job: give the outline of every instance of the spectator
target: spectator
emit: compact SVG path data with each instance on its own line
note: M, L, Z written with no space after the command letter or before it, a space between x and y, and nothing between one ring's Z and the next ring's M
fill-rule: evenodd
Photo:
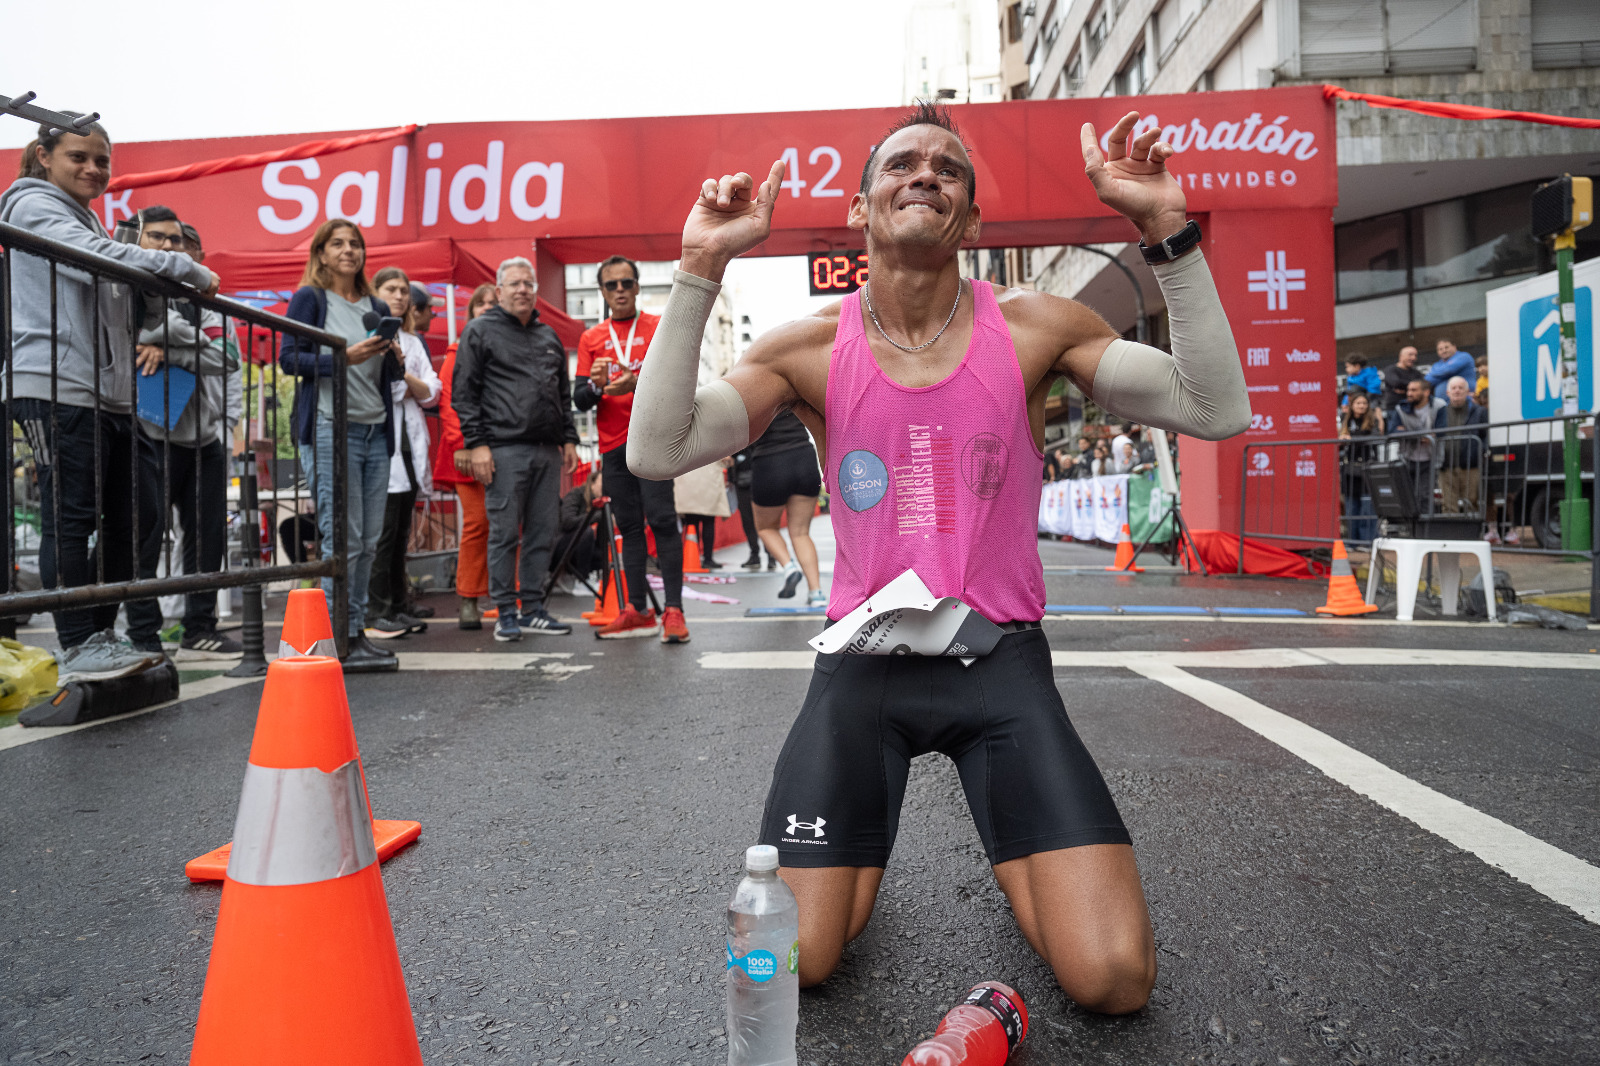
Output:
M537 319L537 281L531 262L516 256L501 263L497 271L497 304L469 322L460 340L453 377L452 399L470 457L472 474L486 489L485 500L489 521L488 564L491 595L499 611L494 637L498 641L520 641L523 629L539 634L569 634L572 628L551 616L545 608L542 591L559 522L559 480L577 468L577 433L573 418L566 352L554 330Z
M1116 435L1112 438L1109 449L1109 453L1114 465L1120 462L1123 456L1123 445L1133 443L1133 427L1126 423L1116 426Z
M228 383L240 370L240 353L232 325L219 313L182 300L171 301L147 295L142 297L148 311L136 348L139 390L152 390L160 407L153 420L141 414L138 421L139 483L139 577L155 578L173 506L177 506L182 533L181 562L183 574L220 572L227 531L228 434L237 414L230 416ZM240 642L217 631L217 593L209 591L187 595L177 655L179 661L233 659L243 655ZM147 249L179 248L198 262L203 254L171 209L157 205L136 212L136 243ZM127 606L129 640L138 648L159 648L163 615L157 599L130 602ZM169 366L194 376L192 395L180 404L166 382ZM179 410L167 410L163 400L173 403Z
M399 416L393 420L397 440L392 447L383 527L375 551L369 594L369 637L388 639L426 630L426 623L405 612L409 589L406 562L412 521L419 492L425 496L432 493L429 459L429 438L422 406L436 402L441 387L421 338L413 331L419 318L412 300L417 290L400 268L388 266L373 278L376 295L388 305L390 313L406 323L398 337L404 360L403 379L391 383L392 401L399 406Z
M714 556L716 518L732 516L727 500L727 488L723 463L714 463L679 476L673 482L675 506L682 521L685 535L691 530L695 532L702 564L708 570L721 569Z
M605 527L604 512L599 503L603 495L603 480L600 464L594 463L585 479L562 497L559 516L560 534L554 553L556 560L567 558L566 572L558 578L569 585L575 576L587 579L599 566L610 537Z
M643 480L632 473L626 462L626 445L637 377L660 319L637 309L638 266L624 256L612 255L600 265L596 279L608 309L608 318L585 332L579 342L574 403L581 411L596 407L602 465L613 516L622 537L627 601L615 619L596 632L603 640L660 635L663 643L685 643L690 639L682 611L682 544L672 483ZM647 522L653 534L663 586L663 611L660 620L647 605L646 543L645 528Z
M1374 397L1382 395L1385 386L1382 377L1376 369L1369 366L1365 356L1357 354L1345 358L1346 383L1343 403L1347 404L1350 400L1352 392L1357 390Z
M1480 494L1480 473L1484 432L1460 428L1487 425L1487 412L1470 397L1468 382L1458 375L1447 382L1447 403L1435 412L1434 427L1453 431L1439 435L1439 478L1443 512L1449 514L1478 514Z
M1422 378L1422 372L1416 369L1418 353L1416 348L1408 345L1401 348L1397 356L1397 362L1385 370L1383 374L1382 406L1385 411L1392 411L1397 405L1407 402L1407 387L1410 381Z
M432 304L433 298L424 286L412 281L410 288L412 309L408 321L407 330L421 345L429 370L433 372L433 359L427 334L435 317ZM405 598L400 611L417 619L426 619L435 616L434 608L419 601L413 586L408 580L403 586ZM438 467L429 456L429 473L431 481L437 481ZM438 394L433 402L421 403L419 407L437 410ZM442 381L434 371L435 380L441 380L441 386L437 393L442 393ZM422 424L426 429L427 421L425 416Z
M1437 362L1423 375L1437 398L1445 399L1449 379L1459 375L1466 381L1469 394L1477 387L1477 371L1473 357L1469 353L1459 350L1449 339L1439 339L1436 344Z
M1111 473L1116 474L1128 474L1132 473L1137 462L1137 452L1132 440L1125 437L1120 439L1124 441L1113 455L1112 468Z
M1487 409L1489 400L1489 382L1486 356L1478 356L1475 363L1475 367L1477 374L1477 382L1474 392L1474 399L1481 406Z
M133 419L134 302L124 286L97 282L73 269L54 271L47 260L14 249L10 254L12 363L8 383L11 417L21 424L34 456L41 498L40 577L45 588L130 580L135 573L132 464L136 462ZM22 153L19 177L0 197L0 220L38 235L136 266L213 295L220 285L217 276L180 251L150 249L111 240L92 207L111 178L111 141L102 126L91 122L80 135L44 126ZM159 661L160 648L137 650L115 638L116 603L97 607L53 612L61 653L58 677L62 683L92 675L103 679L134 672ZM75 328L53 332L52 322L77 324ZM99 525L95 550L89 547Z
M1375 533L1375 522L1369 517L1374 513L1366 485L1364 465L1378 459L1378 448L1371 442L1383 437L1383 421L1374 400L1366 392L1358 391L1350 396L1348 404L1340 411L1338 438L1353 443L1341 446L1341 495L1344 502L1344 515L1349 521L1346 534L1353 540L1370 541Z
M1093 448L1090 466L1090 475L1095 477L1110 475L1114 472L1110 446L1103 440L1096 443Z
M370 334L363 320L369 312L388 317L391 308L373 295L365 270L366 249L360 227L345 218L324 222L312 236L301 287L291 299L286 316L345 339L347 435L347 631L349 640L345 663L347 670L384 669L394 664L393 654L372 644L364 632L372 569L385 511L391 452L395 443L393 394L390 386L403 378L403 359L399 343ZM285 334L278 357L281 370L298 377L291 422L295 429L302 465L313 488L323 559L332 559L334 502L333 376L337 367L331 350ZM324 591L332 602L332 580L324 580Z
M481 630L482 616L478 599L488 594L487 550L488 520L484 502L484 486L472 476L470 458L452 401L452 388L458 343L453 341L447 348L440 374L441 390L438 407L440 435L432 467L434 483L452 485L457 495L461 516L455 584L459 599L458 618L459 629ZM495 285L483 284L475 289L467 303L465 319L468 323L498 302Z
M1053 450L1048 454L1043 467L1043 478L1046 483L1064 479L1073 462L1066 446L1064 445Z
M1387 434L1418 432L1433 429L1436 413L1445 406L1444 402L1433 396L1427 382L1420 377L1407 384L1407 402L1398 405L1390 412L1386 429ZM1432 514L1433 491L1434 441L1433 436L1409 436L1397 441L1401 458L1405 461L1411 476L1419 514Z
M762 545L754 519L751 493L753 458L748 446L732 457L734 461L734 483L736 500L743 530L750 554L741 567L749 572L761 570L761 555ZM768 553L767 566L769 570L776 569L776 560Z
M1077 443L1077 454L1073 458L1072 464L1064 476L1073 479L1093 477L1093 467L1094 449L1090 438L1080 436Z

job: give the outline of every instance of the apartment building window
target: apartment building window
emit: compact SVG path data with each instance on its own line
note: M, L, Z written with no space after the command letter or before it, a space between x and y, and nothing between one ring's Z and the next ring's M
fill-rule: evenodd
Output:
M1188 31L1190 27L1198 16L1203 5L1203 0L1167 0L1157 10L1152 18L1155 25L1158 51L1163 60Z
M1110 15L1106 4L1102 2L1091 13L1086 23L1088 30L1089 62L1093 62L1109 35L1110 23Z
M1065 95L1072 96L1080 92L1084 85L1083 68L1083 58L1081 52L1075 50L1065 65L1063 74L1065 86Z
M1142 45L1133 54L1115 76L1116 95L1137 95L1143 93L1149 84L1149 74L1146 49Z
M1403 291L1408 287L1409 258L1405 213L1399 212L1336 227L1336 262L1338 301L1344 302Z
M1535 69L1544 69L1600 65L1600 21L1593 0L1531 0L1532 39L1532 64Z
M1477 69L1478 0L1300 0L1300 74L1306 78L1338 76L1461 72Z
M1021 41L1024 33L1023 4L1019 0L1006 7L1006 26L1008 43L1015 44Z

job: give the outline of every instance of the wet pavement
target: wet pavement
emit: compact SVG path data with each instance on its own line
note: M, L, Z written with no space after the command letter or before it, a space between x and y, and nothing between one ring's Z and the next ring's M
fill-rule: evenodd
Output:
M1033 1026L1014 1063L1576 1063L1600 1061L1600 720L1600 634L1439 623L1407 626L1292 619L1151 618L1127 614L1046 622L1069 714L1103 770L1133 835L1156 928L1160 973L1150 1007L1124 1019L1089 1015L1067 1001L1019 934L987 867L952 765L937 755L914 763L898 840L873 920L830 982L801 996L801 1063L894 1064L975 981L1001 978L1023 991ZM810 676L786 664L818 627L814 618L745 618L746 607L776 605L777 577L734 570L733 606L689 601L690 646L552 637L503 646L438 619L431 633L392 644L418 656L401 673L349 679L350 702L376 814L422 821L422 839L382 868L425 1061L429 1063L722 1063L722 910L758 821L772 765ZM0 1062L186 1062L221 888L187 884L181 864L229 837L260 687L246 683L140 716L20 744L16 725L0 731ZM1107 552L1046 543L1049 602L1080 605L1283 606L1309 611L1324 598L1320 582L1202 580L1156 569L1134 578L1099 573ZM1531 845L1495 851L1506 835Z

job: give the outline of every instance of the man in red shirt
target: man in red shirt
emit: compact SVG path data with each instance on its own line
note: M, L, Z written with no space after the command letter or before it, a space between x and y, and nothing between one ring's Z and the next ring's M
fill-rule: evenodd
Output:
M611 316L583 334L579 343L573 401L579 411L597 407L603 483L622 537L628 602L616 619L596 632L601 639L648 637L659 632L662 643L688 643L689 636L682 610L682 548L672 482L640 479L627 468L626 446L637 376L660 318L638 311L639 276L636 262L615 254L601 264L597 278ZM646 543L644 525L647 519L653 532L664 589L664 608L659 624L653 609L647 609Z

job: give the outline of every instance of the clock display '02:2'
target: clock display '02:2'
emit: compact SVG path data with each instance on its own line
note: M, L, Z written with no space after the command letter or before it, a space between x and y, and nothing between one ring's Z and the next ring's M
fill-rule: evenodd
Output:
M811 295L843 295L857 290L868 281L868 259L865 250L846 250L839 251L807 253L809 272L809 290Z

